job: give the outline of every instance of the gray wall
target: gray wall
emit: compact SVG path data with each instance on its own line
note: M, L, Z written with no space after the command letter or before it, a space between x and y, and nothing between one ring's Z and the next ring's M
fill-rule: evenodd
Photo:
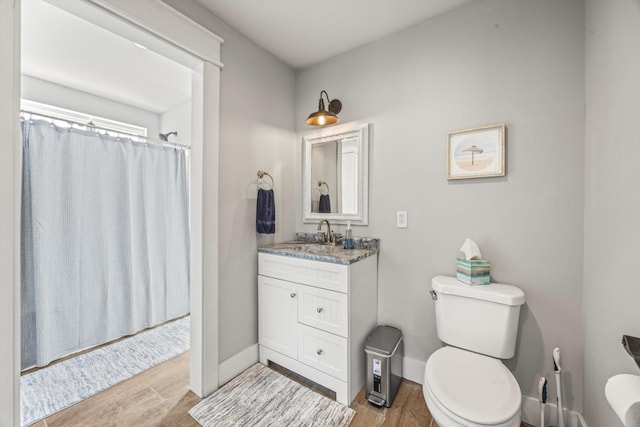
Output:
M295 157L294 104L295 77L293 71L267 52L256 45L194 1L166 0L170 5L224 39L221 51L222 68L220 86L220 150L219 237L219 360L223 361L257 342L257 246L292 239L295 233L295 212L291 207L298 202L294 199L295 165L299 160ZM268 171L275 178L276 216L276 235L257 235L255 231L257 169Z
M440 345L435 333L433 307L427 292L432 275L453 273L456 253L465 236L475 238L492 264L493 280L520 285L528 297L522 313L518 353L506 364L513 370L525 394L533 397L538 376L552 377L551 349L562 347L567 406L581 412L584 362L584 413L590 426L621 425L605 401L603 389L607 377L619 373L639 373L618 342L623 333L640 336L640 287L629 269L640 255L636 237L639 233L640 194L634 186L639 148L634 118L640 113L640 55L635 44L640 37L640 6L638 0L586 0L586 169L584 90L585 5L582 0L490 0L476 2L375 43L299 72L296 82L293 72L195 3L169 0L170 4L224 37L221 110L221 198L220 357L221 361L256 342L255 249L258 244L288 239L295 230L316 228L301 222L301 147L290 130L307 131L303 119L315 108L320 89L343 101L342 123L356 120L374 123L371 159L370 226L355 229L356 234L381 237L379 320L400 326L405 334L407 355L422 361ZM508 126L507 177L447 183L445 176L445 135L450 130L503 122ZM253 179L257 168L269 170L275 177L278 202L278 235L271 237L254 235ZM408 210L409 229L395 229L395 210ZM265 122L262 109L270 109L276 117ZM550 399L555 398L554 381L550 381ZM584 298L583 294L583 235L584 239Z
M638 135L638 121L640 109L640 1L636 0L587 0L586 51L586 171L584 287L584 347L585 371L584 413L590 426L622 426L604 398L604 385L609 377L622 373L640 374L640 370L622 348L620 341L622 334L640 336L640 283L634 268L640 258L640 192L638 188L638 174L640 154L640 139Z
M467 236L478 242L485 258L491 261L493 280L520 286L528 299L522 311L518 348L515 358L506 362L526 395L535 396L539 376L552 377L551 352L560 345L565 369L566 405L581 411L583 362L581 321L584 166L584 2L580 0L488 0L471 4L298 73L296 95L296 125L300 132L309 130L303 119L314 110L321 89L343 102L341 122L360 121L373 123L370 180L370 226L355 229L354 234L381 237L379 264L379 322L400 326L406 339L405 354L422 362L441 345L436 336L433 305L428 293L431 277L438 274L453 275L459 247ZM447 182L445 163L445 136L448 131L498 123L507 124L507 177ZM408 211L408 229L395 228L396 210ZM315 225L303 225L299 190L296 203L298 228L312 231Z

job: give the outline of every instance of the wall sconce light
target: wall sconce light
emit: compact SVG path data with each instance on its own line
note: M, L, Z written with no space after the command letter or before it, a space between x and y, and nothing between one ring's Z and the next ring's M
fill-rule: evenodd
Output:
M320 96L318 107L318 111L310 114L306 120L307 125L320 126L330 125L338 122L339 120L337 114L341 111L342 105L341 101L337 99L330 100L326 91L322 90ZM324 100L322 96L324 93L328 104L328 111L325 110Z

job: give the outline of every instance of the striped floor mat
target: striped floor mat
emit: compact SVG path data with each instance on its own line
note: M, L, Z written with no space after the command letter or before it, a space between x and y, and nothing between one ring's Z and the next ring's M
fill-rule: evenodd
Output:
M106 346L39 370L21 377L21 426L27 426L138 374L158 364L184 353L190 346L190 319L188 316Z
M348 426L355 414L354 410L309 389L261 364L257 363L248 369L190 410L189 414L204 427L220 426L241 426L264 427L270 426L307 427L337 427Z

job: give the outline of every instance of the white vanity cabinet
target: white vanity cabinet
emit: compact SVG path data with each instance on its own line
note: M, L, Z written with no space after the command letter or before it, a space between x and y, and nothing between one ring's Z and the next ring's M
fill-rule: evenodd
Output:
M265 364L272 361L313 381L336 392L337 401L346 405L350 404L364 384L366 360L364 346L367 335L374 329L377 323L377 254L373 255L350 264L339 264L259 252L259 274L258 281L260 361Z

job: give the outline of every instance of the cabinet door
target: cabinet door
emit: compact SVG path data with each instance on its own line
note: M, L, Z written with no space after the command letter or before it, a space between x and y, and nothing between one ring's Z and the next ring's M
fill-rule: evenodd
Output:
M273 350L293 358L297 358L297 288L298 284L258 275L259 305L259 343Z

